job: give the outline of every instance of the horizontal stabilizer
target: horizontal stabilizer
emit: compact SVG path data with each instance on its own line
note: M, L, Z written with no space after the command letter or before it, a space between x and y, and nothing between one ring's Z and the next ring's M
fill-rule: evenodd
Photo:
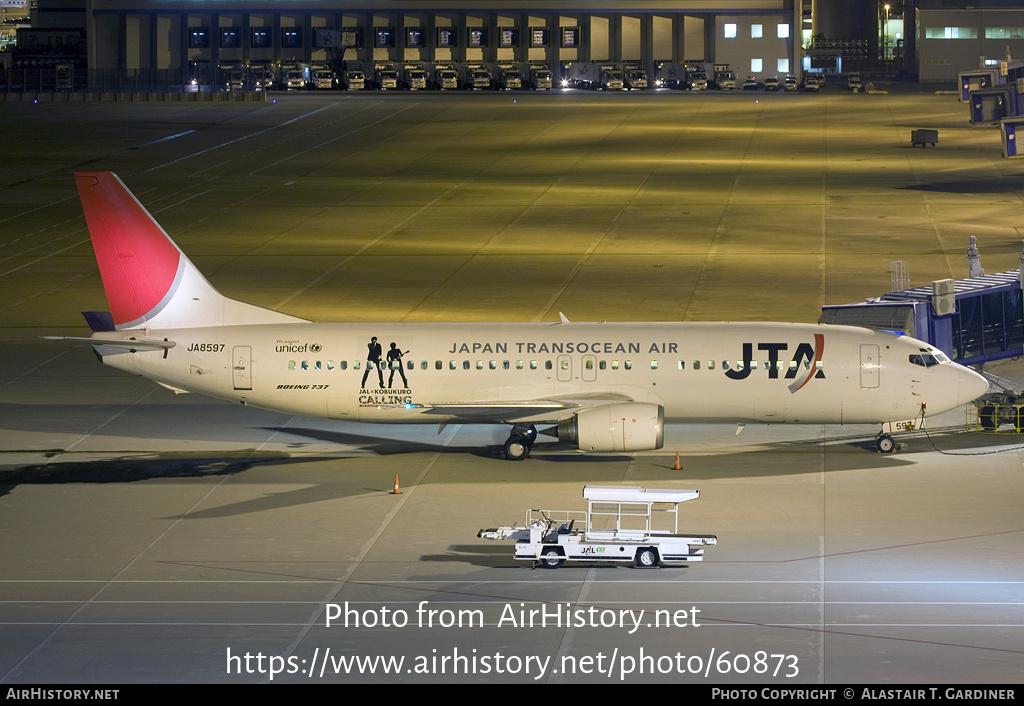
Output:
M115 331L116 327L111 313L106 311L92 311L88 312L81 312L90 328L94 332L102 332Z
M108 346L122 348L133 351L142 350L167 350L176 346L175 342L162 339L110 338L76 337L44 336L43 339L60 341L77 345Z

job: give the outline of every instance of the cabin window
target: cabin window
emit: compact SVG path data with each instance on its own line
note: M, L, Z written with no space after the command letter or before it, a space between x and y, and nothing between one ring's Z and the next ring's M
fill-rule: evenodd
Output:
M715 363L712 359L712 361L708 361L707 369L710 370L714 370L715 368Z
M442 370L443 368L443 361L439 360L435 360L435 370Z
M693 369L695 370L699 370L700 368L700 361L696 359L693 363Z
M360 362L361 361L357 360L353 362L353 369L355 370L359 370L360 368Z
M327 362L327 370L331 371L335 370L334 361L330 360L328 361Z
M301 364L301 368L303 371L307 371L309 369L309 365L308 361L302 361Z
M624 369L627 370L631 370L632 368L632 364L631 360L625 360L624 363Z
M536 360L531 360L530 363L530 369L535 371L538 367L537 362Z
M611 369L614 370L618 370L619 368L619 361L617 360L612 360L611 365Z
M584 365L585 369L589 371L594 369L594 361L590 359L586 359L588 360L584 361Z
M681 360L680 359L677 363L677 369L680 370L684 370L685 368L685 361Z
M651 369L654 370L658 369L658 361L656 360L651 360Z
M470 370L471 365L470 361L466 360L464 361L463 362L463 369L466 370Z
M288 370L295 370L296 366L296 362L294 361L289 361L288 364Z
M342 370L347 370L347 361L341 360L343 361L339 361L339 369Z
M421 364L421 370L425 370L424 371L428 369L428 361L422 361Z
M510 361L506 360L504 360L502 364L503 369L505 370L509 370L510 368Z
M515 364L516 370L520 370L524 369L524 361L522 360L517 360Z
M568 370L569 368L569 361L564 359L560 361L560 368L563 370Z
M451 360L449 364L449 369L452 370L456 370L457 368L457 362L453 360Z
M475 366L477 370L481 370L484 369L484 364L482 360L477 360Z
M321 369L321 361L315 361L315 365L314 368L316 371L320 371Z
M600 362L599 360L599 369L604 371L607 367L607 363L605 360L601 360Z
M547 360L546 362L545 360L545 369L547 370L551 370L553 366L551 360Z

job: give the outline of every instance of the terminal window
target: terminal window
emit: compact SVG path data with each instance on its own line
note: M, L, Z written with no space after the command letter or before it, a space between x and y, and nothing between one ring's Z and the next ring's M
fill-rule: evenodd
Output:
M751 24L751 38L763 38L763 24Z
M751 59L751 72L756 73L760 73L763 69L763 62L761 58Z
M973 27L931 27L925 29L925 39L977 39L977 29Z
M777 37L785 39L790 37L790 24L777 24Z
M724 38L736 38L737 34L737 25L734 23L726 23L724 26Z
M1019 39L1024 38L1024 27L1015 27L1011 28L1001 27L990 27L985 29L985 39Z

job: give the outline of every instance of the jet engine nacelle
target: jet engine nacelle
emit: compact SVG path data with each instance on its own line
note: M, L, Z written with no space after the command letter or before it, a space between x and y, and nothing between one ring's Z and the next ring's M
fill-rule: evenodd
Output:
M662 447L664 438L664 410L663 406L647 403L617 403L586 409L557 424L559 442L571 444L586 452L612 452L654 450Z

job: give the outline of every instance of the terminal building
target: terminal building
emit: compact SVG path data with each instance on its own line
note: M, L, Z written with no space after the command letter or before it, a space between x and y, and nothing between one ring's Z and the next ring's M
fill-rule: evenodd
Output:
M546 65L556 72L569 61L635 63L652 75L658 63L704 62L729 65L738 77L875 70L888 75L918 76L923 81L955 81L959 72L1005 61L1007 53L1024 59L1024 12L1014 0L949 1L943 0L623 0L599 3L591 0L235 0L39 0L31 22L39 29L81 30L85 48L77 65L92 71L173 71L186 74L202 66L331 63L335 61L453 63L529 62ZM44 39L44 43L74 41L70 36Z
M798 71L804 8L797 0L624 0L606 5L588 0L456 0L409 0L384 3L372 0L292 0L274 3L262 0L89 0L75 0L40 0L37 27L73 27L85 21L89 69L185 69L196 64L297 62L314 63L331 61L331 51L344 47L344 59L368 62L539 62L555 68L572 61L638 62L650 71L656 62L704 61L731 64L738 73L784 75Z

